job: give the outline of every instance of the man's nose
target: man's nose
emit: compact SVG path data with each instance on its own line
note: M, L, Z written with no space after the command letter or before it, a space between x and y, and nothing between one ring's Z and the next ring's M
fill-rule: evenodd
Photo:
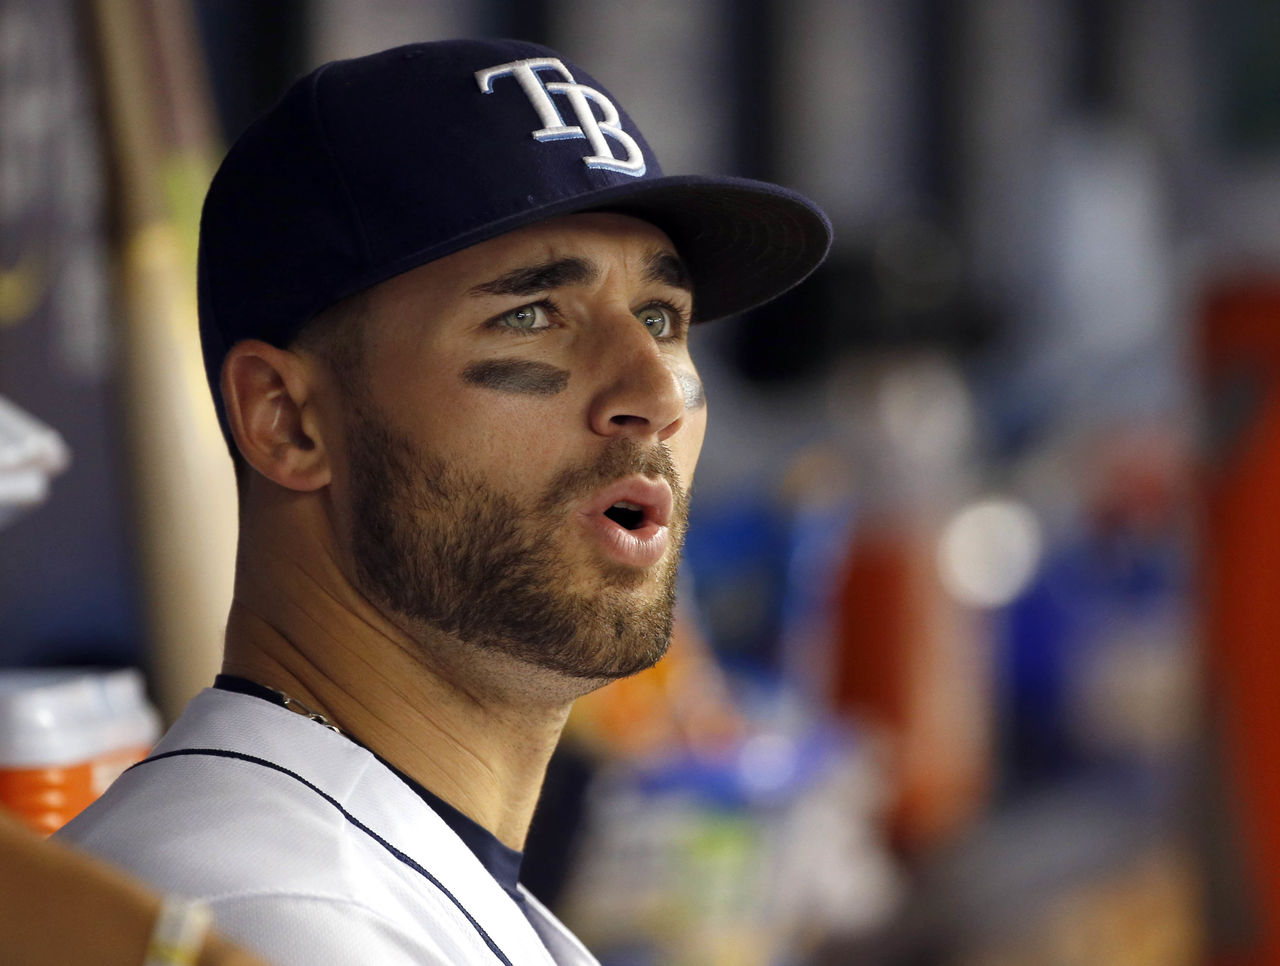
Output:
M666 440L679 431L685 416L685 395L673 361L640 321L629 315L618 321L602 339L596 366L600 379L591 407L590 420L592 431L605 436L631 436L639 439Z

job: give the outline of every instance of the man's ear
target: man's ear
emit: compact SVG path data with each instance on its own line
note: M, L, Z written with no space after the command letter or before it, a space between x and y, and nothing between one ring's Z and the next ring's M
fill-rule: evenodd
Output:
M242 456L257 472L283 487L297 491L312 491L330 483L330 462L314 400L317 380L316 362L258 340L249 339L234 344L224 359L221 377L222 394L230 428Z

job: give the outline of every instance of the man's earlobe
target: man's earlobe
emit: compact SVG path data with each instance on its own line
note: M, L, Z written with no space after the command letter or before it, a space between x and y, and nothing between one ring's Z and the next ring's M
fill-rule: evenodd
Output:
M314 374L297 354L258 340L245 340L233 346L224 360L221 378L222 392L231 431L243 457L257 472L281 486L295 491L311 491L328 484L330 477L329 460L312 404Z

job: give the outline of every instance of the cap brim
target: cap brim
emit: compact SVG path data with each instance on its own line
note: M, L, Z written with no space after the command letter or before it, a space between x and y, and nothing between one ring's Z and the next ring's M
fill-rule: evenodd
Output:
M607 187L541 205L534 205L438 244L382 264L366 274L355 276L341 291L327 294L313 310L411 269L495 237L559 215L593 211L609 211L633 215L659 227L671 238L693 281L696 322L710 321L743 312L777 297L803 281L824 260L832 241L832 228L824 213L804 196L777 185L743 178L690 176L665 176Z
M611 210L635 215L662 228L671 238L690 271L694 284L696 320L707 321L739 313L775 298L804 280L824 260L832 241L831 225L823 213L804 197L779 186L743 179L673 176L603 191L580 210ZM616 199L600 197L616 193Z

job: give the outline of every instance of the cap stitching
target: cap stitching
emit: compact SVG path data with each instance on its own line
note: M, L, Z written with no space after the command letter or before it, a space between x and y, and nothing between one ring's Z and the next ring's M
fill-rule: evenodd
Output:
M313 116L325 154L334 172L346 200L350 216L354 223L364 260L366 265L371 265L375 259L364 222L342 168L332 147L318 102L319 94L319 86L322 78L335 61L322 66L314 74L310 92L310 102Z

